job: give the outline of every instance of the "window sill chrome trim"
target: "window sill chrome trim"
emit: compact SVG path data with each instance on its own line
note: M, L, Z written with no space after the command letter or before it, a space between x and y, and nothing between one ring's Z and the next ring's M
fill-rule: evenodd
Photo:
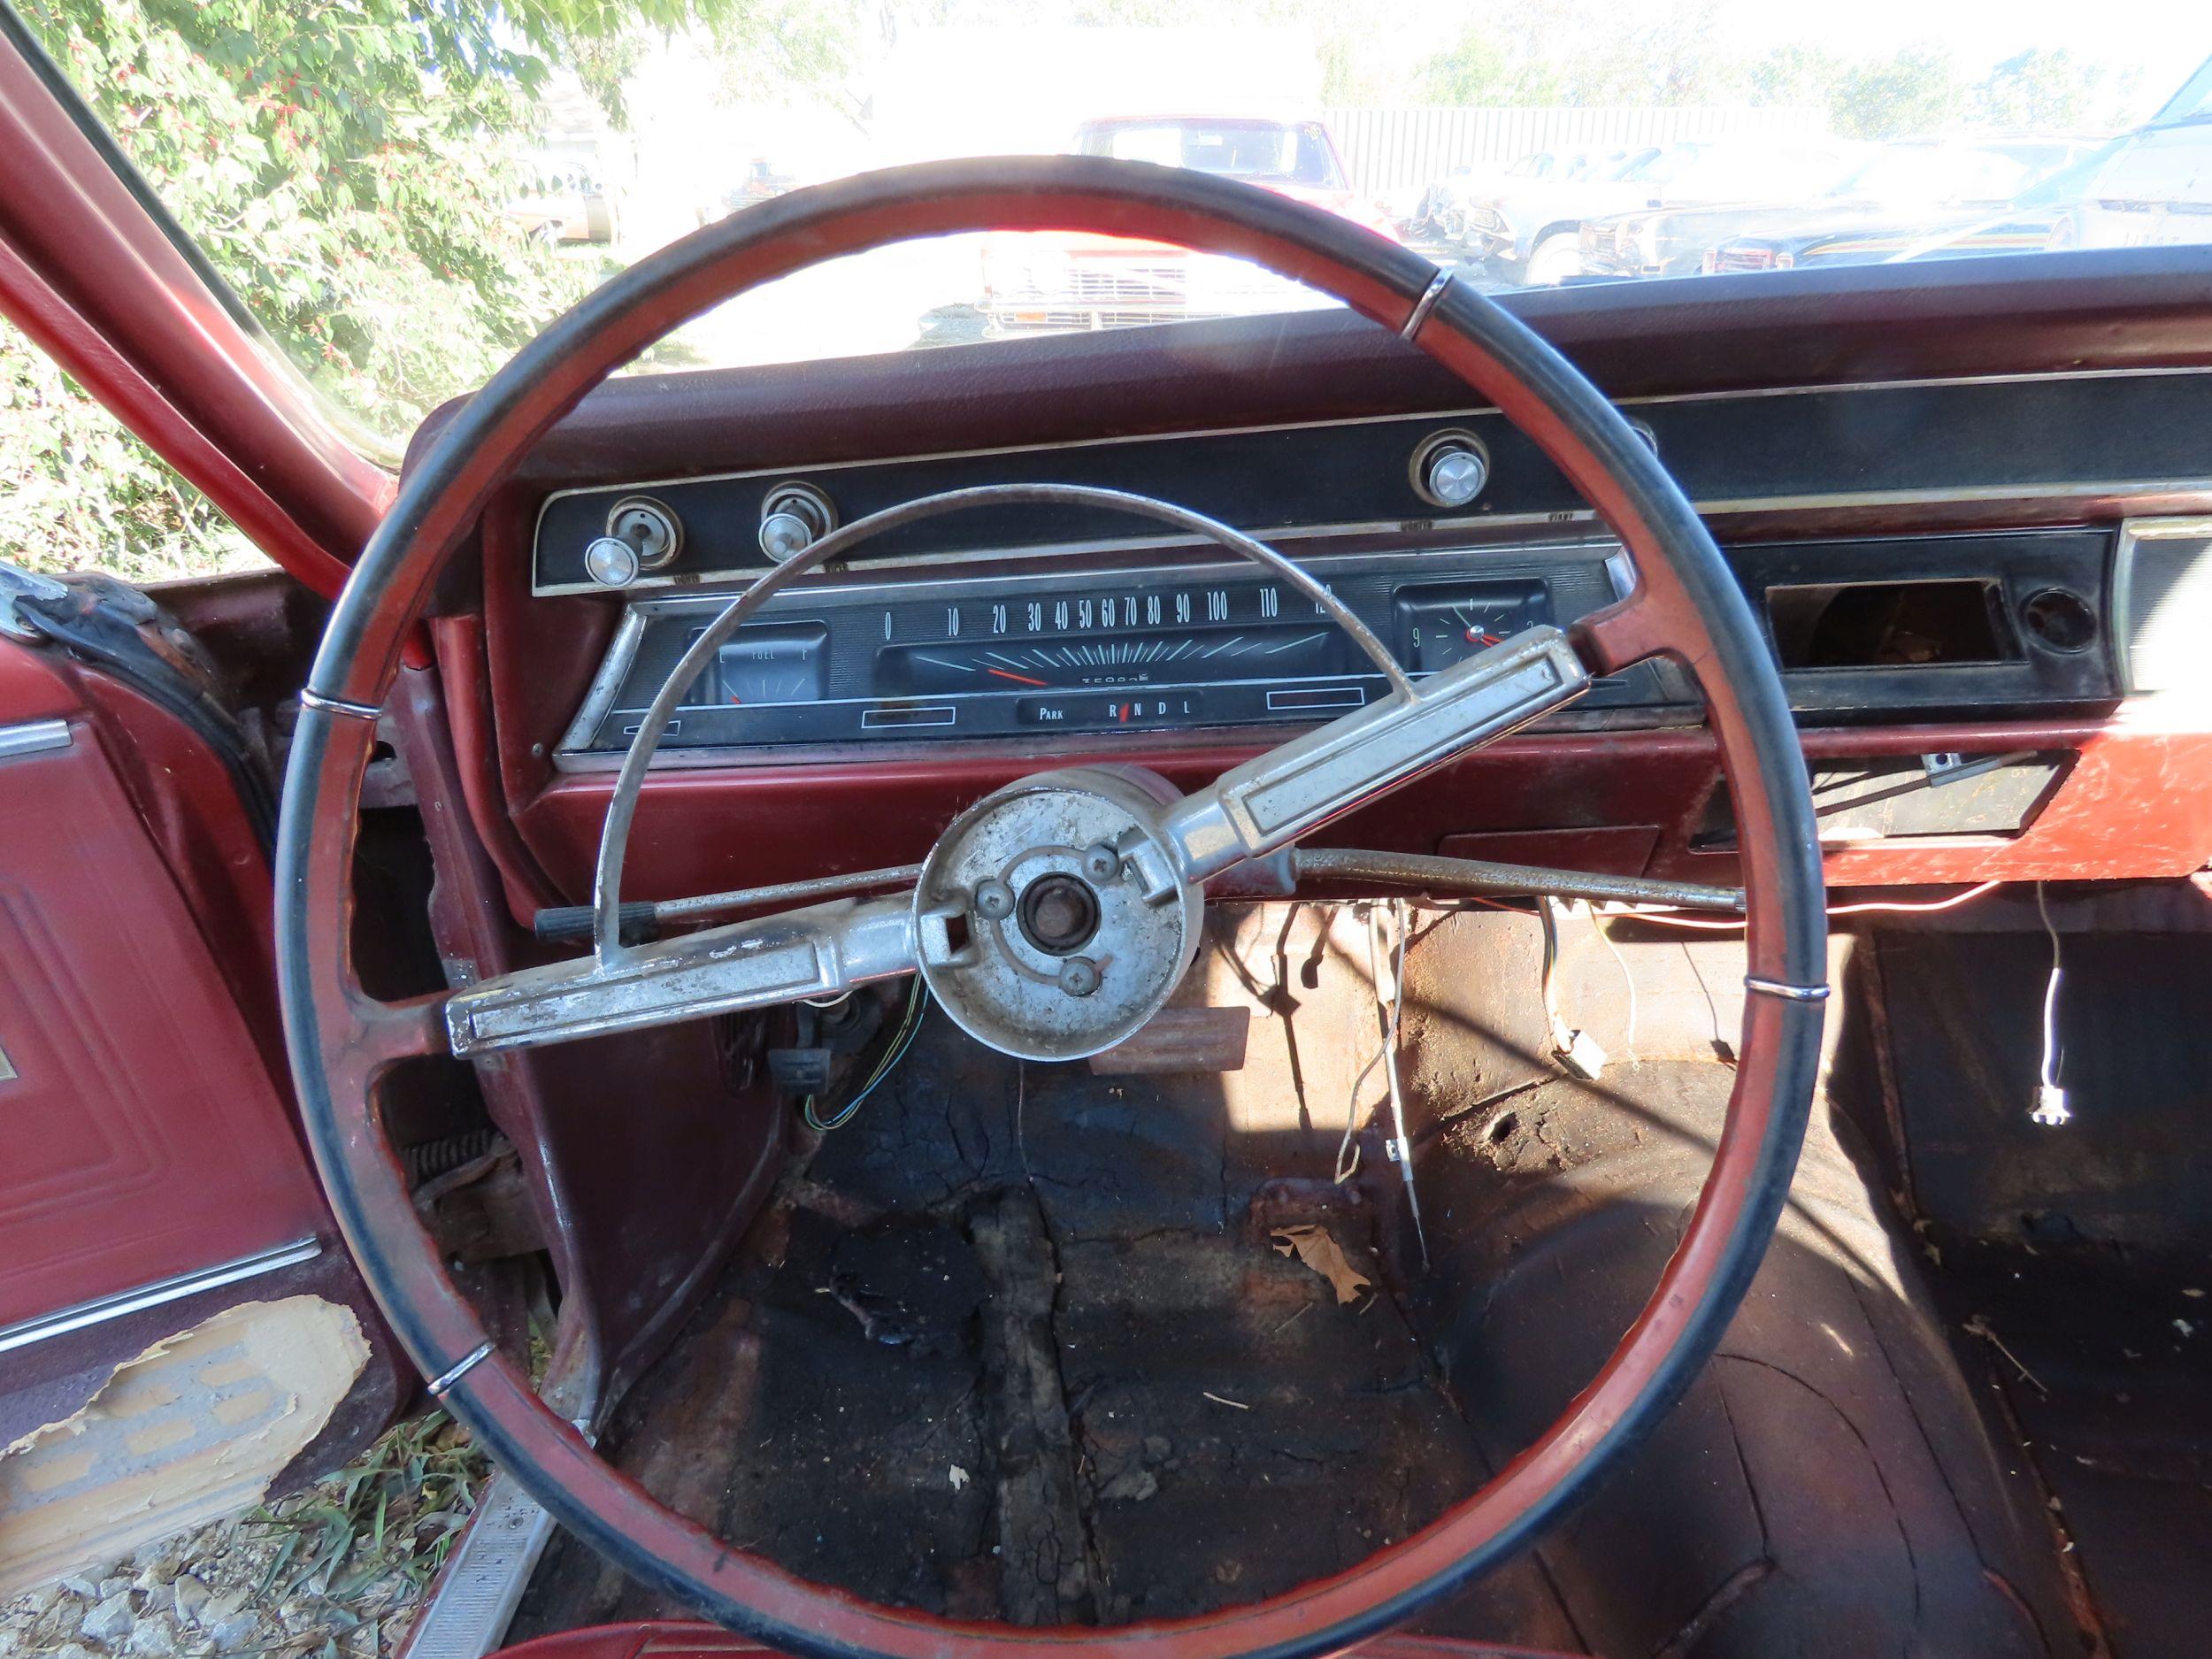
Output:
M66 719L50 718L0 726L0 759L71 747L73 738Z
M0 1328L0 1354L21 1348L203 1293L236 1284L317 1258L324 1249L320 1240L310 1237L212 1267L163 1279Z

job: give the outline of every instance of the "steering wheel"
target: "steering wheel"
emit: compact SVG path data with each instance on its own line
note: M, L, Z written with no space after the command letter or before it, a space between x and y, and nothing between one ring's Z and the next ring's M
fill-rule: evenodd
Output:
M551 325L467 404L404 483L339 599L308 682L286 780L278 851L278 943L287 1037L305 1126L334 1215L396 1335L448 1408L551 1514L634 1576L776 1647L828 1659L1238 1659L1331 1654L1404 1621L1535 1540L1656 1425L1714 1350L1764 1253L1792 1177L1810 1101L1826 988L1822 879L1806 774L1775 666L1721 554L1651 450L1589 381L1509 313L1413 252L1331 214L1256 188L1184 171L1083 157L940 163L872 173L787 195L702 230L630 268ZM1158 1010L1191 960L1208 876L1286 845L1325 821L1575 696L1591 679L1664 651L1697 674L1735 799L1747 910L1747 992L1734 1086L1709 1175L1657 1289L1596 1378L1549 1428L1475 1495L1351 1570L1265 1601L1188 1618L1105 1630L962 1624L855 1599L733 1549L618 1475L493 1347L419 1217L373 1098L382 1073L411 1056L484 1053L822 995L868 979L916 971L964 1030L1010 1055L1066 1060L1110 1046ZM626 763L600 852L593 952L445 995L385 1003L361 989L348 948L359 785L406 638L441 570L530 447L602 378L672 327L734 294L828 258L915 237L996 229L1107 234L1249 259L1337 297L1451 368L1531 436L1619 535L1637 572L1628 595L1564 632L1540 626L1414 684L1358 620L1293 564L1223 526L1148 498L1059 486L1008 486L910 503L834 533L730 604L667 680ZM1099 504L1100 497L1256 557L1347 626L1391 685L1377 703L1271 750L1187 798L1133 767L1074 768L1022 780L962 813L930 853L913 895L830 903L634 947L617 928L622 846L657 733L695 669L777 583L898 521L1010 497Z

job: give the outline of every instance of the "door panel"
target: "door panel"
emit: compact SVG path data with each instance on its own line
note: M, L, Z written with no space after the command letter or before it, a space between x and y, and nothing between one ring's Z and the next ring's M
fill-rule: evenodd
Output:
M0 759L0 1041L13 1074L0 1089L0 1326L314 1235L323 1225L321 1204L284 1108L224 979L107 759L91 719L45 721L46 743Z
M59 646L0 642L0 1598L128 1550L341 1462L381 1429L409 1388L390 1338L336 1238L285 1094L268 949L271 883L263 825L242 792L242 746L176 713L175 689L69 656Z

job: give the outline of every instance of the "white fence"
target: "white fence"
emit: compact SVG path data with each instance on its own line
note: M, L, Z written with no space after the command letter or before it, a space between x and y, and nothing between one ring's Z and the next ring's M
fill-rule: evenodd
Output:
M1825 129L1823 112L1803 106L1705 105L1672 107L1347 107L1324 111L1356 189L1371 196L1419 188L1460 166L1504 164L1533 151L1605 149L1726 136L1811 137Z

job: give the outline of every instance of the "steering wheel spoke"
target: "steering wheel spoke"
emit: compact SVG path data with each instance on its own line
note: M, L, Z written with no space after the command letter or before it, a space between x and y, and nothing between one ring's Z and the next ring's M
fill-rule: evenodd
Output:
M352 1046L365 1060L380 1066L445 1051L443 1013L449 994L434 993L394 1002L374 1001L364 997L354 1001L355 1032Z
M861 984L911 972L916 964L913 914L909 895L899 895L866 902L838 901L682 935L649 945L523 970L457 993L445 1002L445 1034L451 1054L465 1056L559 1042L839 994Z
M1571 623L1566 631L1580 659L1592 675L1614 675L1661 654L1679 654L1694 636L1694 631L1684 629L1647 587L1640 586L1611 603Z
M442 992L392 1002L373 999L349 984L338 997L344 1014L342 1029L332 1033L331 1071L366 1096L391 1068L405 1060L448 1053L443 1012L449 995Z
M1525 631L1427 679L1240 764L1169 810L1162 826L1175 849L1183 879L1196 883L1244 859L1262 856L1457 755L1480 746L1567 703L1587 688L1592 676L1563 633L1546 626Z

